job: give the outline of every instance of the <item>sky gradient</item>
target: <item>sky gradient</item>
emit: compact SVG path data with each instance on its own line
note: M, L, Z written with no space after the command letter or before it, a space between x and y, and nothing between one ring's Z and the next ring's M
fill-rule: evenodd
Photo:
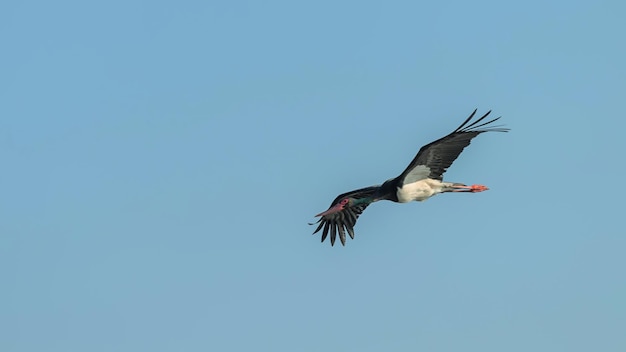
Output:
M374 1L127 1L85 2L16 1L0 5L0 235L0 350L9 352L60 351L521 351L626 351L626 305L624 201L626 94L625 3L616 1L443 2ZM363 213L345 247L323 243L307 224L340 193L379 183L400 174L421 146L454 130L477 107L480 114L491 109L512 132L484 134L475 139L445 175L447 181L489 185L488 193L439 195L423 203L376 202Z

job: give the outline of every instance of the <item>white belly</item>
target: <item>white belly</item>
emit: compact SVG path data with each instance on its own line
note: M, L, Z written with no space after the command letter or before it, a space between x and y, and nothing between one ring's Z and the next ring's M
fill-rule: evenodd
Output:
M423 201L438 193L442 191L444 185L441 181L427 178L411 183L403 185L402 187L397 189L397 198L400 203L404 203L412 201Z

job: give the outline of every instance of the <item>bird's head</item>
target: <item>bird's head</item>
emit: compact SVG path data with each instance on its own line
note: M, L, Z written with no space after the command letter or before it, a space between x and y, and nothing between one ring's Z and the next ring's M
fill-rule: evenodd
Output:
M318 217L333 214L342 211L347 206L349 207L352 203L353 202L352 198L344 198L338 203L327 210L323 212L316 215L315 217Z

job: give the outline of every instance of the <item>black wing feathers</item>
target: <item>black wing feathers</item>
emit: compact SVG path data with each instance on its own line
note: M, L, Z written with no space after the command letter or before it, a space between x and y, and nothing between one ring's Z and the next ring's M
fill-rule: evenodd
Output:
M342 245L345 245L346 239L346 231L351 238L354 239L354 227L359 216L370 203L366 202L357 205L347 206L341 211L333 214L323 216L315 223L319 223L316 229L313 233L314 234L322 230L321 243L330 235L331 245L334 245L338 233ZM359 199L373 196L379 188L377 185L356 190L339 195L331 204L329 208L331 208L346 198L350 198Z
M386 182L381 186L367 187L342 194L336 197L329 208L329 210L346 198L350 198L354 201L348 202L342 210L322 216L315 224L319 224L313 234L322 231L321 242L325 241L330 233L330 245L334 244L338 234L341 242L345 246L346 232L354 240L354 227L358 218L368 205L377 200L383 199L394 200L388 193L395 192L397 187L406 183L411 183L426 178L442 180L443 175L472 139L483 132L508 132L509 128L504 128L500 125L489 125L500 119L500 117L483 122L491 111L489 111L481 117L472 122L477 110L474 110L470 116L456 129L448 135L422 147L409 165L400 176Z
M443 175L460 154L464 148L468 146L473 138L482 133L491 131L504 132L508 132L509 129L498 126L492 126L480 129L500 119L500 117L481 123L490 113L490 111L478 119L468 125L470 121L475 115L477 110L474 110L470 116L455 130L446 136L422 147L405 171L401 174L400 179L404 180L407 175L416 167L420 165L427 166L430 170L429 178L442 180Z

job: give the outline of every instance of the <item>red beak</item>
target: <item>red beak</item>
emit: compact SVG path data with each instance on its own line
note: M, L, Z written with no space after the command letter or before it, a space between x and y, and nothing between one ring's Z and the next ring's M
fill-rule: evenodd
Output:
M343 207L340 203L323 212L316 215L314 216L317 217L323 216L327 215L339 212L339 211L343 210Z

